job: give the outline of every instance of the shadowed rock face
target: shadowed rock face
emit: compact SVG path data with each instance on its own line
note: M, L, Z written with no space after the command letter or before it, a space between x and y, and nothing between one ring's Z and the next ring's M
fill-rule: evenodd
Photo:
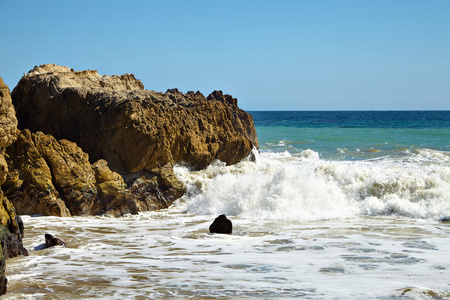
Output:
M95 71L72 71L66 67L51 65L45 65L35 68L22 78L12 94L13 102L16 108L20 129L28 128L33 132L42 131L59 139L67 139L74 142L89 154L91 163L103 158L108 162L111 169L125 175L140 172L149 172L153 174L160 174L162 168L178 163L186 163L195 169L202 169L216 159L221 160L228 164L234 164L249 155L253 147L258 147L258 143L252 117L237 107L237 100L219 91L214 92L206 98L200 93L189 92L184 94L175 89L160 93L143 89L142 83L130 74L119 76L101 76Z
M126 190L126 186L121 176L109 169L106 161L100 160L91 166L88 155L74 143L67 140L56 140L53 136L44 134L42 132L32 133L26 129L20 132L16 142L6 149L9 172L2 187L5 194L14 205L18 214L38 214L56 216L95 215L107 213L114 216L119 216L126 213L138 213L137 204L131 199L131 193Z
M0 189L0 295L6 293L6 286L7 280L5 276L5 259L14 257L18 255L28 255L27 250L22 246L23 228L23 224L19 216L17 216L14 208L10 201L6 198ZM0 76L0 186L4 183L6 179L8 171L7 163L4 156L4 148L8 146L16 140L18 132L17 127L17 121L12 103L9 89L4 83Z

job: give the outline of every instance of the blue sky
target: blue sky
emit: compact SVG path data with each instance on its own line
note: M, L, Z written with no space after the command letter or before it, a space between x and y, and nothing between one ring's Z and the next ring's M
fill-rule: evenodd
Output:
M175 87L184 92L199 90L206 95L219 89L236 97L241 108L251 110L450 110L450 0L366 0L343 0L253 1L249 0L135 1L12 1L0 0L0 75L12 90L22 75L37 65L48 63L64 65L77 70L96 69L101 74L115 74L132 73L143 82L145 88L162 92Z

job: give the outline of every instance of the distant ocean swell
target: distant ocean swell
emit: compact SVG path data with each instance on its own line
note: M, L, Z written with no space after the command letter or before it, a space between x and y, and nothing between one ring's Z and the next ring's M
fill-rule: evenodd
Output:
M307 221L325 219L338 219L361 215L375 216L394 215L412 218L439 219L450 216L450 153L426 149L416 149L400 157L385 157L362 160L350 160L333 161L321 159L316 151L304 150L294 155L286 151L277 153L271 152L255 153L256 162L244 161L234 166L225 166L218 162L210 166L205 171L191 172L185 167L176 167L176 173L188 188L188 193L175 207L181 211L194 214L210 214L214 215L223 213L244 218L272 220L299 221Z

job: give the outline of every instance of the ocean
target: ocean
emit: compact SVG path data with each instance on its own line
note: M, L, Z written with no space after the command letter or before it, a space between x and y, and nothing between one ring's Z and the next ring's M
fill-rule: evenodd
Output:
M218 161L202 171L192 171L184 166L175 166L175 173L189 191L169 209L118 218L100 217L78 217L68 218L23 216L25 227L24 245L30 252L30 257L17 257L7 261L8 292L4 299L218 299L450 299L450 222L442 221L450 217L450 111L435 111L265 112L253 111L253 115L260 145L249 158L235 165L227 166ZM219 214L226 214L233 223L233 235L209 234L208 227ZM43 249L44 233L50 233L66 242L67 246Z

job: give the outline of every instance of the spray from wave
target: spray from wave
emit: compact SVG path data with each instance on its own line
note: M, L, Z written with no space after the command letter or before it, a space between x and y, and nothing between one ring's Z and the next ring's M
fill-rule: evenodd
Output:
M187 168L176 166L175 172L180 180L187 186L188 192L182 199L175 204L175 209L188 213L204 215L224 214L254 219L297 221L303 221L351 217L358 215L395 215L415 218L438 219L450 216L450 155L445 152L423 149L405 153L400 157L383 157L375 159L359 161L329 161L320 159L319 154L311 150L305 150L295 155L287 153L254 153L257 161L251 162L247 160L232 166L226 166L219 161L202 171L190 172Z

